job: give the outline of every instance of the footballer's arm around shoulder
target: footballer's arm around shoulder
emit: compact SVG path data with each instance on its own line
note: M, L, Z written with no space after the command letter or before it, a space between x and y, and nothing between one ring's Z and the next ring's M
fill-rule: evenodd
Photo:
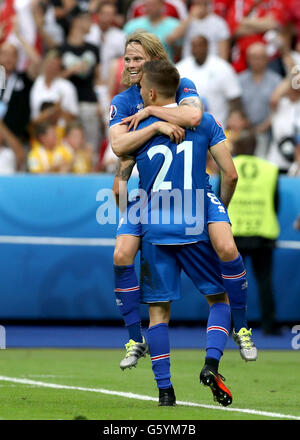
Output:
M203 105L199 97L193 96L182 99L177 107L169 107L151 106L147 107L149 110L149 114L163 120L186 128L199 126L203 115Z
M210 147L210 152L218 165L221 171L221 184L220 197L225 206L228 207L231 199L234 193L238 179L238 175L228 146L224 140Z
M179 143L183 141L185 134L185 130L177 124L171 124L170 122L160 121L156 121L149 125L138 130L128 131L127 125L123 124L116 125L110 128L110 138L113 150L116 155L120 157L130 154L144 144L151 138L157 134L163 134L169 137L173 142Z
M123 124L117 124L110 127L109 131L109 135L112 148L113 152L119 157L125 154L131 153L134 151L150 139L150 138L158 133L158 126L156 122L139 130L132 131L128 131L127 125Z
M203 104L200 98L196 96L192 96L184 99L179 103L179 109L183 108L190 113L190 119L188 119L189 123L191 127L195 127L199 125L201 121L203 115L204 109ZM187 113L187 117L189 116Z

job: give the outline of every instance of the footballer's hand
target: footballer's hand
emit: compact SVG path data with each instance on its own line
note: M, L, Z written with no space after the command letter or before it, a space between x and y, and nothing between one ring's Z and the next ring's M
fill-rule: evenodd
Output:
M172 142L179 143L180 143L184 140L185 136L185 129L176 124L173 124L168 122L160 121L159 121L155 123L157 126L158 134L163 134L168 136Z
M133 115L122 119L121 125L122 124L130 124L128 125L128 129L129 131L132 127L134 131L135 130L140 122L150 116L150 109L147 107Z

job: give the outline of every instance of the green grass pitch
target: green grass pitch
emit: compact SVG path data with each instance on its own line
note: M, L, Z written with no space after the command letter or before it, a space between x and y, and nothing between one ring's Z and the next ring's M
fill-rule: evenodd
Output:
M141 359L137 368L122 372L118 366L124 352L120 350L82 349L9 349L0 351L0 420L68 420L76 418L83 418L97 420L228 420L250 420L277 419L268 415L264 416L254 414L179 405L171 408L159 408L157 402L145 401L112 395L73 389L58 389L4 381L3 377L28 379L29 380L62 385L133 393L157 398L158 394L154 380L149 357ZM247 363L241 360L238 350L232 351L227 350L223 358L220 371L226 378L226 382L233 395L233 403L230 407L249 410L264 411L300 417L299 351L260 351L257 362ZM190 350L173 350L171 356L171 372L177 400L207 405L217 405L213 400L209 389L199 384L199 374L204 358L204 351Z

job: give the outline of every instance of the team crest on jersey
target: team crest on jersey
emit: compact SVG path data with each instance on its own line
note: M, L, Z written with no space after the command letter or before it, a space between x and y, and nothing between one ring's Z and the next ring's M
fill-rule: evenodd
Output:
M144 108L144 104L143 103L139 103L137 106L137 110L139 111L143 109Z
M115 105L111 105L110 110L110 120L111 120L116 116L117 112L117 107Z

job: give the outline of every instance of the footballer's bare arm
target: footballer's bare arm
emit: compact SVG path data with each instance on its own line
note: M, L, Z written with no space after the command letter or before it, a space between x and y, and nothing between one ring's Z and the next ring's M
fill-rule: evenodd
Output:
M193 97L189 97L184 99L180 102L179 107L188 107L189 111L194 113L190 116L192 116L190 120L188 118L186 122L190 121L190 127L195 127L199 125L201 121L203 115L204 109L203 104L200 98L195 96ZM187 113L186 118L190 117Z
M134 167L135 163L136 162L134 157L129 155L122 156L124 157L119 158L116 166L115 177L117 177L124 181L128 181L131 175L133 167Z
M152 137L158 134L165 134L170 137L171 140L177 143L181 142L183 139L185 134L183 129L178 125L162 121L157 121L150 125L135 131L128 131L128 126L124 124L116 124L109 129L109 135L112 148L114 153L119 157L131 153L148 141Z
M155 127L153 127L154 124L143 129L138 131L133 131L129 132L127 125L117 124L109 128L109 136L113 152L119 157L132 152L139 147L157 133Z
M218 165L221 171L221 180L220 197L225 206L228 207L231 199L234 193L238 179L238 175L228 146L225 141L223 141L211 147L210 148L210 152Z
M117 206L118 206L121 212L126 208L126 203L128 198L127 187L127 183L131 175L134 166L136 162L134 156L127 155L120 158L117 162L114 181L113 186L113 190L115 197Z
M194 97L189 97L185 98L181 101L179 105L185 105L193 107L197 109L203 113L203 104L200 98L196 96L192 96Z
M149 105L134 115L128 117L123 119L122 124L129 124L128 129L132 128L135 130L140 122L150 116L153 116L168 122L174 124L187 128L191 127L195 127L200 124L203 113L203 105L200 98L196 97L190 97L183 99L177 107L164 107Z

